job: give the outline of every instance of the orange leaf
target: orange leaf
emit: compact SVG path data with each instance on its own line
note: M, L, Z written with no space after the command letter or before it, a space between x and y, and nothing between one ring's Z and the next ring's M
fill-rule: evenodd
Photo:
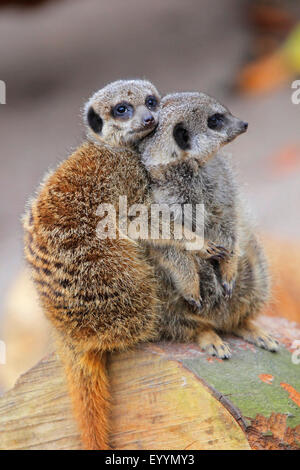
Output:
M290 385L286 383L280 383L280 384L285 390L289 392L289 398L291 398L300 408L300 393Z

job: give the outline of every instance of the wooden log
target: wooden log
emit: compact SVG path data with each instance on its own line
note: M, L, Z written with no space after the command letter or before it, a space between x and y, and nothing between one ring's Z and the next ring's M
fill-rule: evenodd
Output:
M109 369L113 401L111 421L112 425L111 441L115 449L155 449L159 450L188 449L250 449L300 449L300 365L296 363L299 356L294 347L295 341L300 339L300 325L281 318L262 317L261 323L278 338L282 345L280 352L275 354L259 349L239 339L228 337L234 355L230 361L224 361L209 357L194 344L175 344L165 343L142 345L134 351L111 355L109 363ZM73 419L62 368L58 358L52 353L20 378L13 389L0 398L0 449L80 449L80 441L76 425Z

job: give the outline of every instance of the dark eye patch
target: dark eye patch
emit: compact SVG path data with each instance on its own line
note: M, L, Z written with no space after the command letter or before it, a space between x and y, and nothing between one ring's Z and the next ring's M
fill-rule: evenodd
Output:
M208 118L207 123L207 125L210 129L215 130L219 130L223 127L224 123L224 115L217 113Z
M153 95L150 95L146 97L145 104L150 110L155 110L157 108L158 104L158 102L157 98Z
M93 108L94 107L90 107L87 114L87 120L89 125L94 132L99 134L100 133L101 133L103 125L103 121L101 117L97 114Z
M176 124L173 130L173 136L178 146L183 150L191 149L190 148L190 137L189 133L182 123L177 123L179 124Z
M134 110L133 106L126 102L121 102L119 103L113 107L111 112L113 117L115 118L119 118L128 119L133 116Z

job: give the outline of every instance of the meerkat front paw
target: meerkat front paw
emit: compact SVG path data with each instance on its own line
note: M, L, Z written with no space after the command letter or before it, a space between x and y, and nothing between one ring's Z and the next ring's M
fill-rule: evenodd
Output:
M243 326L235 331L234 330L234 334L242 338L250 343L254 344L259 347L267 350L271 352L277 352L279 349L279 342L270 335L266 333L261 329L253 324L248 324L250 325Z
M229 300L232 296L236 281L235 277L234 279L228 280L222 280L221 283L223 290L224 299Z
M202 300L200 296L197 298L194 297L189 295L185 295L187 296L183 296L184 298L193 309L196 312L202 309Z
M231 357L231 353L229 345L225 342L212 330L208 330L199 333L197 337L197 343L200 347L202 349L209 354L213 356L217 357L221 359L228 359Z
M205 252L207 256L207 259L214 260L218 261L223 260L230 256L230 254L228 250L222 246L214 244L214 243L209 241L208 243L207 241L205 248Z
M223 290L223 294L226 300L228 300L232 297L236 281L237 273L237 256L232 255L231 257L220 261L219 270L220 268L221 283Z

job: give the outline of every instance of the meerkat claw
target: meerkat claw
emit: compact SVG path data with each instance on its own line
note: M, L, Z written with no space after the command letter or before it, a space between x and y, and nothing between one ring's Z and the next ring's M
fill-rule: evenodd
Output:
M247 341L261 348L274 353L279 350L280 344L277 340L270 335L265 333L259 328L251 325L251 327L241 328L234 332L236 335L241 337Z
M224 247L220 245L216 245L216 248L225 255L223 256L230 256L231 253Z
M222 283L223 292L225 300L229 300L232 297L234 288L235 286L235 281L228 282L224 281Z
M277 352L279 348L279 342L270 336L267 335L264 337L259 336L256 341L257 346L258 346L271 352Z
M205 351L209 354L214 357L218 357L220 359L226 360L231 358L231 352L229 346L225 343L223 343L219 345L213 345L215 344L208 345L205 349Z
M201 299L199 300L197 300L191 297L186 296L185 299L189 304L195 311L198 311L202 309L202 306Z
M219 261L225 259L229 256L229 253L227 249L222 246L218 245L216 245L213 243L212 242L208 242L208 245L207 252L209 256L209 259Z
M223 260L227 257L220 253L218 254L211 255L209 259L211 260L218 261Z
M231 357L231 353L229 345L225 342L213 331L204 331L200 332L197 338L197 342L201 349L202 349L207 353L212 356L217 357L221 359L228 359Z

